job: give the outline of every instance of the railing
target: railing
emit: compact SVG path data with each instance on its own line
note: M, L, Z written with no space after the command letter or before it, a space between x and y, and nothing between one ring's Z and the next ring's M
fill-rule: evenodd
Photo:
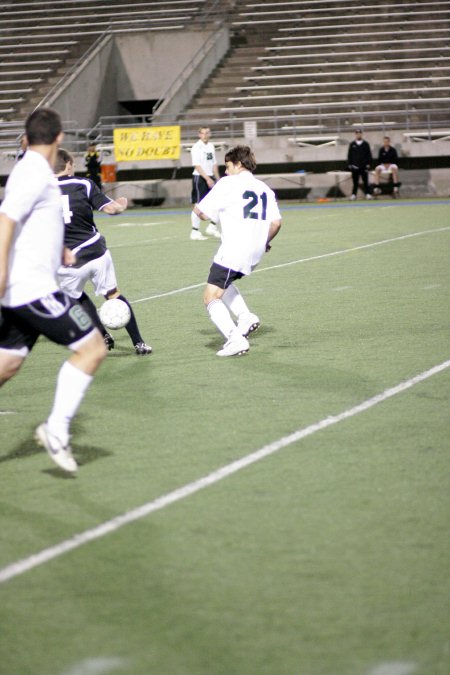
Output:
M253 121L257 123L259 134L265 136L289 136L302 135L320 127L323 133L343 134L352 131L355 125L362 125L366 130L373 129L383 132L396 129L407 131L419 124L421 129L430 130L450 125L450 98L439 100L439 107L417 109L418 101L410 101L388 112L365 111L362 103L358 110L343 110L339 113L331 112L326 104L322 105L305 107L295 112L287 112L274 108L266 115L263 111L250 117L239 114L239 109L222 113L216 109L206 110L196 114L167 115L161 114L154 118L151 111L146 115L134 115L101 117L97 125L90 132L90 136L100 143L112 142L113 129L117 127L180 125L182 140L191 140L196 137L199 125L206 123L210 125L215 138L226 139L241 138L245 136L244 127L246 122Z
M214 139L231 140L245 138L245 127L247 122L256 122L258 135L269 137L273 136L294 138L320 134L336 134L340 135L352 133L355 126L363 126L366 132L372 130L382 133L397 130L408 132L418 128L431 134L434 130L450 128L450 98L441 98L437 107L418 109L418 101L406 102L387 112L365 110L363 103L358 110L342 110L336 113L335 109L331 112L326 104L315 106L305 106L295 111L286 111L275 108L270 111L261 111L248 117L236 110L222 113L216 109L205 110L197 114L166 115L162 114L154 117L152 113L136 115L102 116L94 128L86 129L79 128L76 121L64 121L65 138L64 145L74 153L84 153L88 139L103 145L111 145L114 127L162 126L177 124L181 125L181 140L183 145L197 138L198 127L204 124L210 124ZM23 121L0 122L0 147L4 149L17 148L20 136L23 131Z

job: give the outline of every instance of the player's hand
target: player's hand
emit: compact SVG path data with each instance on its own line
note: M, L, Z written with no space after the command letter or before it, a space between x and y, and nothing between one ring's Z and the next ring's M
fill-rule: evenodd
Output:
M124 211L127 207L128 203L128 199L125 197L120 197L115 200Z
M62 265L68 267L73 266L76 262L76 256L73 252L72 250L67 247L64 247L63 251L62 260Z

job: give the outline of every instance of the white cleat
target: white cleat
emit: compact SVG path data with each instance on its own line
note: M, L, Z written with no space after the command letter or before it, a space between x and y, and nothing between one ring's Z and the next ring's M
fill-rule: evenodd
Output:
M51 458L59 467L68 472L73 473L77 471L77 464L72 455L72 452L69 443L65 443L58 437L49 431L47 423L43 423L38 426L35 432L35 438L38 444L46 449Z
M219 230L215 224L211 223L207 226L206 230L206 234L213 236L220 239L221 238L221 234Z
M190 238L192 240L201 240L199 241L207 240L207 236L206 238L200 231L193 228L191 231Z
M224 345L222 349L217 352L217 356L223 357L234 356L238 356L248 352L250 346L248 341L245 337L241 336L232 336Z
M369 193L367 193L365 197L366 197L366 200L372 200L373 198L373 196Z
M258 329L260 325L260 321L258 317L254 314L249 314L239 320L238 325L238 329L240 334L246 338L250 335L250 333L254 332Z
M357 195L353 194L350 196L350 200L356 200L356 196Z

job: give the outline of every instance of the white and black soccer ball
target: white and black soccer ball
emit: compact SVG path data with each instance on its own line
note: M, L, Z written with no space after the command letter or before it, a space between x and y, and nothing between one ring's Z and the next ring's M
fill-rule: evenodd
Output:
M101 322L107 329L116 330L125 327L130 320L131 314L129 306L122 300L118 298L114 298L106 301L101 305L98 311Z

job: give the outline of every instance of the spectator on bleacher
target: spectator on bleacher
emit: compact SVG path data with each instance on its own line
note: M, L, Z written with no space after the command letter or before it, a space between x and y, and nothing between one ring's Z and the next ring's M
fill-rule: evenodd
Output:
M380 184L380 177L382 173L392 175L394 193L397 194L399 190L398 173L398 155L396 149L390 143L390 137L385 136L383 140L383 146L380 148L378 158L378 164L375 169L375 180L374 193L379 194L381 193Z
M362 129L358 127L355 131L355 139L349 144L347 163L348 161L348 169L352 172L353 188L350 200L356 200L360 176L363 183L363 187L366 199L373 199L370 193L368 175L373 160L369 143L362 138Z
M209 127L201 127L198 131L199 140L191 147L191 158L194 169L192 179L192 186L191 201L194 206L198 204L220 178L218 167L215 154L215 149L213 144L210 140L211 132ZM192 210L191 217L191 240L203 240L208 239L200 232L200 219ZM214 222L210 222L206 229L206 233L217 238L221 236L219 230Z
M87 170L86 173L86 177L90 179L98 186L100 190L102 189L101 176L101 161L100 154L94 142L90 142L87 149L84 160L85 166Z

